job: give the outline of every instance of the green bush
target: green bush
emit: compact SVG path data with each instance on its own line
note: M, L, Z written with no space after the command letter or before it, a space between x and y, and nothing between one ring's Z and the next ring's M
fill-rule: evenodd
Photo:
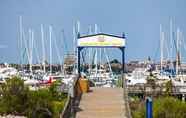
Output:
M0 111L1 113L10 114L8 113L17 114L24 114L25 110L28 106L27 102L28 98L28 94L27 93L29 92L28 88L24 86L24 82L17 77L13 77L12 79L8 79L6 82L6 83L1 85L1 88L2 92L1 90L2 97L0 103L0 107L1 111Z
M145 118L145 109L144 105L145 103L140 101L139 99L135 98L134 97L134 101L130 102L130 110L131 108L133 118Z
M118 87L122 87L122 81L123 83L122 79L118 79L116 82L116 86Z
M30 91L27 86L24 85L24 81L22 80L18 77L14 77L11 79L7 80L5 84L1 85L0 90L2 96L0 98L0 114L7 114L24 115L28 117L29 118L45 118L49 117L58 118L60 114L63 109L64 105L66 101L67 95L59 91L58 92L58 88L59 82L53 83L49 88L41 89L40 89L36 91Z
M49 110L50 108L50 104L52 100L52 97L49 91L47 90L49 89L41 89L37 91L30 91L29 94L29 99L30 97L29 101L28 99L29 107L27 111L27 114L30 118L33 114L37 113L38 115L38 111L44 111L39 109L44 109ZM43 114L40 112L39 112L39 113Z
M173 85L171 80L170 80L165 84L166 88L165 95L168 96L170 96L172 92Z
M53 118L58 118L60 114L64 107L66 100L62 101L64 102L54 101L53 101L51 105L53 106L51 108L53 109L51 109L53 114Z
M162 98L155 99L153 102L153 118L186 118L186 103L179 100L175 98L171 97L160 97ZM132 114L133 118L145 118L145 103L141 103L140 101L136 102L133 102L131 103L133 106L129 105L131 106ZM134 104L134 103L136 104L134 108Z
M186 103L172 97L167 97L163 98L160 98L156 100L155 99L154 107L153 105L154 113L153 111L154 118L159 118L161 116L163 118L185 118L186 116Z

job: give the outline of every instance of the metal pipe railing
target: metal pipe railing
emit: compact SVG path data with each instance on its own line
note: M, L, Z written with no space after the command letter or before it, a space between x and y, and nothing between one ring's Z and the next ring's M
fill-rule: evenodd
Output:
M125 114L127 118L132 118L131 112L129 104L129 101L127 87L125 79L126 80L124 73L122 77L123 81L123 97L125 105L125 108L126 112L125 113L127 114Z

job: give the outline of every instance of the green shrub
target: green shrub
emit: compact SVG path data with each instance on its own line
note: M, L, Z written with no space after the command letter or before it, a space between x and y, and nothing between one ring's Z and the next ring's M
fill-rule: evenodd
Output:
M53 114L53 118L58 118L60 114L64 107L66 100L62 101L53 101L51 105L52 105L51 108L53 109L51 109Z
M171 97L160 97L162 98L154 99L153 104L153 118L186 118L186 103L179 100L175 98ZM135 107L130 105L131 106L132 114L133 118L145 118L145 103L142 104L139 100L137 103L133 102L134 105L134 103L136 104Z
M49 89L41 89L37 91L30 91L29 94L29 99L30 97L29 101L28 99L29 107L27 111L27 114L29 117L33 115L33 113L34 115L36 111L37 113L38 114L37 110L38 111L40 111L40 109L48 109L48 111L50 107L50 103L52 99L51 95L48 90ZM43 114L40 112L39 112L39 113Z
M15 114L24 115L28 117L29 118L45 118L49 117L58 118L60 114L63 109L65 102L66 102L67 94L65 94L61 92L59 92L57 87L59 84L59 82L57 82L53 84L48 88L42 89L36 90L38 91L33 91L29 90L27 86L24 85L24 81L22 80L18 77L14 77L11 79L7 80L5 84L1 85L0 90L0 91L2 95L0 98L0 114Z
M123 83L122 79L118 79L116 82L116 86L118 87L122 87L122 81Z
M28 106L27 102L28 98L28 94L27 94L29 90L28 89L28 88L24 86L24 83L20 78L16 77L11 78L13 79L8 79L5 84L4 83L1 87L2 91L2 97L0 103L1 108L0 108L2 112L16 114L24 114L25 110Z
M186 112L186 103L183 102L179 100L172 97L166 97L164 98L160 98L156 100L155 101L153 108L154 112L153 111L154 118L159 118L161 116L163 118L163 117L166 118L185 118L186 116L184 116Z

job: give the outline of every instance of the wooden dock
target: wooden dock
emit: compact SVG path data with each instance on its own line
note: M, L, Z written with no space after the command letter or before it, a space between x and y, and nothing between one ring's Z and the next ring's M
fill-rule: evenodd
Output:
M103 88L99 87L101 88L91 88L91 92L86 93L82 95L82 98L79 106L78 111L76 114L76 118L126 118L126 114L125 105L123 97L123 89L121 88Z

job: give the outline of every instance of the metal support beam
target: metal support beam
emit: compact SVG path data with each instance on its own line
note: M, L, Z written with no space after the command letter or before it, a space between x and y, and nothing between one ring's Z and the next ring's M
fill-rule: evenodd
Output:
M125 73L125 48L123 48L125 47L121 48L122 52L122 87L124 87L125 77L124 79Z
M126 82L125 79L125 47L123 47L121 48L122 54L122 86L124 89L124 82ZM122 35L123 39L125 39L126 38L124 32Z
M80 62L81 64L80 58L81 48L79 47L77 47L78 55L77 54L78 58L78 66L77 64L78 68L78 74L79 78L81 73L80 72L80 64L81 66ZM77 34L77 39L81 38L80 37L80 33Z
M82 51L83 47L78 47L78 73L80 78L81 74L81 62L80 58L81 54L80 56L81 52L81 49Z
M78 73L80 77L80 48L78 48Z

